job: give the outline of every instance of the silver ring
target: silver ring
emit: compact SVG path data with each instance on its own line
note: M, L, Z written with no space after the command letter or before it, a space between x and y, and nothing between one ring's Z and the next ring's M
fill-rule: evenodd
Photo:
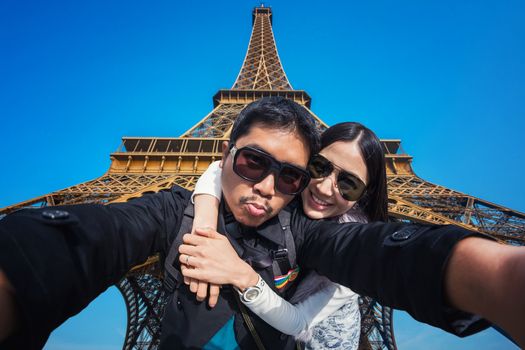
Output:
M190 256L188 255L185 260L185 264L189 266L189 260Z

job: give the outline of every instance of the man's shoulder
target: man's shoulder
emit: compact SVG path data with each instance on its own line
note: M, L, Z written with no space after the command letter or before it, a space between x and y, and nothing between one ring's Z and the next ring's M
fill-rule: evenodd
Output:
M281 210L289 213L293 216L297 215L301 215L302 212L302 204L300 198L301 197L296 197L286 206Z
M192 191L189 190L176 184L170 188L162 191L168 191L172 193L172 195L186 202L190 199Z
M182 222L183 214L190 203L191 205L191 197L192 191L189 190L178 185L173 185L171 188L160 191L165 193L168 197L167 202L169 203L168 206L172 208L173 212L177 214L176 216L177 222L176 226L178 227Z
M307 217L303 210L302 204L300 198L296 198L284 208L281 210L285 213L290 216L289 222L291 230L296 240L301 238L308 229L308 226L314 221Z
M129 203L134 206L142 206L149 207L149 210L157 210L159 214L163 213L164 215L169 214L174 214L184 210L190 201L191 195L192 192L178 185L174 185L171 187L162 189L156 192L148 191L144 192L141 196L132 199ZM116 206L126 206L126 203L116 203Z
M300 197L298 197L291 201L286 207L282 209L283 212L287 212L290 216L291 217L292 227L294 222L301 223L305 223L312 220L307 217L303 210L302 203L300 199Z

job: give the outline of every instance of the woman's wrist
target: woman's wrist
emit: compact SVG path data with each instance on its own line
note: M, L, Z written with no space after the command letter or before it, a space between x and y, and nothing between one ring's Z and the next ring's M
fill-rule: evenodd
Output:
M255 286L259 279L259 274L254 271L250 265L243 261L242 267L239 271L233 285L237 289L242 292L249 287Z

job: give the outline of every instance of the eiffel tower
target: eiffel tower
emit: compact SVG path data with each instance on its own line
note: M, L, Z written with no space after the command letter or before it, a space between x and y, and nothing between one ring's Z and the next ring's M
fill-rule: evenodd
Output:
M232 124L241 109L247 104L264 96L284 96L310 109L311 98L305 91L293 89L284 71L278 55L273 33L271 8L262 6L254 9L252 15L252 32L247 52L242 67L232 88L228 90L219 90L213 97L213 110L192 128L179 137L163 138L126 137L117 151L110 155L111 165L107 172L99 178L0 209L0 217L20 208L86 203L103 203L124 202L147 193L169 189L175 184L192 190L197 180L210 163L221 158L221 143L229 138ZM452 224L491 235L502 243L520 245L525 244L525 214L425 181L416 175L411 166L412 158L401 149L401 140L381 140L385 153L387 168L390 216L405 221L438 224ZM159 342L160 322L166 297L161 286L161 270L158 257L154 255L141 265L133 268L118 286L125 300L128 317L127 332L123 349L156 349ZM368 349L396 349L392 325L392 310L366 297L361 299L362 323L362 341L359 348ZM327 127L314 113L310 111L321 131Z

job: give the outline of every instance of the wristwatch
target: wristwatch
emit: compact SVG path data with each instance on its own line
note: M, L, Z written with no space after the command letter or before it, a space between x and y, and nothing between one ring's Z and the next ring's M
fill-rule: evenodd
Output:
M265 285L265 281L262 279L260 275L258 275L258 279L257 283L253 286L247 288L242 292L239 291L241 299L244 302L251 302L255 300L262 292Z

